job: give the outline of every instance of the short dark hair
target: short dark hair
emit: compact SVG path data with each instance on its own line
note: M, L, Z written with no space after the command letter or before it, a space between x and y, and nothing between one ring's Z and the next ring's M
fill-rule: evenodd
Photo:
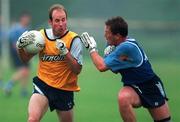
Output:
M126 37L128 34L128 24L127 23L122 17L118 16L117 17L113 17L107 20L105 23L106 26L109 26L112 33L113 34L119 34L123 36L124 37Z
M52 20L52 14L54 10L60 9L64 10L64 11L66 15L67 18L67 12L64 6L60 4L56 4L52 5L49 9L49 19Z
M23 17L24 16L29 16L30 18L31 14L29 11L25 10L21 12L19 16L19 18Z

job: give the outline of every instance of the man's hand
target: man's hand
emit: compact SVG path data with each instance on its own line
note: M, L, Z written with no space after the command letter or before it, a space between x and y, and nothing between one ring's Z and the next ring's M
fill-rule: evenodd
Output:
M104 55L105 57L111 53L113 51L114 51L116 47L114 45L111 45L107 46L104 50Z
M96 42L92 36L91 38L87 32L83 32L81 36L81 40L84 45L89 51L89 53L91 53L95 51L97 51L97 48L96 50L97 46Z
M61 40L60 39L56 39L56 46L58 50L59 50L61 55L65 55L69 52L67 48L66 47L65 43Z
M23 48L28 45L33 43L34 40L35 42L34 38L34 34L30 33L32 32L25 31L18 39L18 41L16 43L16 48L20 49Z

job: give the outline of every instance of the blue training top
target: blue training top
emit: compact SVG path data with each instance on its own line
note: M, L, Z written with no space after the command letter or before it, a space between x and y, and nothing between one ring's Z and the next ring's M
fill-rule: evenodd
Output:
M104 58L104 61L107 67L111 69L112 72L116 73L120 73L122 76L122 82L125 84L135 84L145 82L151 79L155 76L155 74L152 69L151 65L144 51L140 47L137 43L135 39L129 38L125 40L126 41L118 45L114 51Z

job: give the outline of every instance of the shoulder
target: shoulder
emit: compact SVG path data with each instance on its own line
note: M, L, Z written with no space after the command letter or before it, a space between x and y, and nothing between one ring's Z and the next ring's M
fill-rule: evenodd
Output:
M78 35L76 32L72 31L69 30L68 33L74 35Z
M23 28L18 24L14 24L10 29L10 33L15 33L21 30Z
M47 28L49 29L42 29L40 30L44 35L45 36L50 40L55 40L55 37L53 33L52 28Z
M75 36L77 37L73 38L72 42L72 46L77 47L81 47L82 46L80 37L79 36Z
M68 31L67 36L73 37L71 38L73 39L75 38L79 36L78 35L77 33L72 31Z
M76 32L70 31L68 33L69 37L70 35L72 39L72 43L79 43L77 44L81 43L80 35L79 37L78 34Z
M138 45L136 40L132 38L127 38L129 39L125 39L127 40L125 41L119 45L118 46L119 48L132 49L138 48Z
M118 50L127 50L131 49L135 47L134 44L130 43L126 41L120 44L115 48Z

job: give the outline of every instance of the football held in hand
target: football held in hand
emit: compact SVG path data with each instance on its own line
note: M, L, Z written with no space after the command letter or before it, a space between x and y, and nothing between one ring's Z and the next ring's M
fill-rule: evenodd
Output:
M24 50L28 53L33 54L37 54L38 53L44 48L45 42L44 38L40 31L34 30L32 30L28 32L30 34L27 34L27 39L32 40L31 43L24 47Z

